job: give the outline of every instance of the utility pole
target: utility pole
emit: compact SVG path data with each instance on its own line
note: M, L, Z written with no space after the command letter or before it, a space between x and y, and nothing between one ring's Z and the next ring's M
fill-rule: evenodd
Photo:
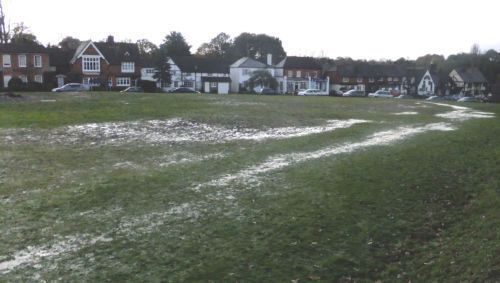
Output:
M0 44L5 44L7 43L9 39L8 36L8 32L6 31L5 22L5 17L1 0L0 1Z

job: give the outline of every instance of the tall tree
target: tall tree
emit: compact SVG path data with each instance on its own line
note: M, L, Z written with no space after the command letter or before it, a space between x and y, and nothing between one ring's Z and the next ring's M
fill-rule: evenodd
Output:
M35 35L31 33L30 29L22 22L20 23L15 24L14 28L12 29L11 42L16 43L35 43L39 44Z
M146 39L141 39L136 41L140 54L143 55L151 55L152 53L158 49L158 48L155 44L150 41Z
M78 39L70 36L65 36L67 37L63 38L59 44L58 44L61 49L68 51L77 49L81 43L82 42Z
M232 39L228 34L224 33L220 33L209 42L210 43L205 43L200 46L197 51L197 54L213 57L223 58L228 59L230 56L232 51L233 45Z
M268 71L264 70L253 71L252 75L245 84L248 87L252 90L256 87L260 86L263 87L268 87L274 89L276 89L278 85L277 81Z
M273 54L277 59L285 57L286 53L279 38L270 36L265 34L259 34L243 33L234 39L234 47L239 57L245 56L257 59L264 58L268 54Z
M165 37L164 42L160 45L160 49L168 56L182 56L191 55L190 50L191 46L187 44L186 40L180 32L176 32L174 31Z
M168 56L169 56L165 51L161 49L156 49L152 54L153 62L155 69L155 73L153 77L160 83L161 87L162 87L167 84L171 83L170 65L168 62Z

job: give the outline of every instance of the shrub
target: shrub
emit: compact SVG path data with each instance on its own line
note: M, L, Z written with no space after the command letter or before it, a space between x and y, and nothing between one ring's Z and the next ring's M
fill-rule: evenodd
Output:
M25 83L19 78L15 77L16 78L12 78L8 83L8 89L12 91L25 91L27 87Z

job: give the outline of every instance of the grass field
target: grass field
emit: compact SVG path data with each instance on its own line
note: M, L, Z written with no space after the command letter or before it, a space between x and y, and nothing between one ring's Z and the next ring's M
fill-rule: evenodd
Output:
M0 101L0 281L59 281L276 282L349 282L353 281L416 282L500 281L500 104L433 104L415 100L358 99L323 97L272 97L236 95L224 96L200 95L90 93L73 94L26 94L23 100Z

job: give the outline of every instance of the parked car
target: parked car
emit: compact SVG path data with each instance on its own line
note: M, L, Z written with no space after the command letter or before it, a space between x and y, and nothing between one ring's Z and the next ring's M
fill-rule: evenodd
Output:
M365 93L364 91L356 90L350 90L346 92L341 96L346 97L365 97Z
M323 95L327 95L327 93L323 91L321 91L317 89L306 89L308 90L300 91L298 94L298 95L303 96L314 96Z
M343 94L343 92L339 90L330 90L329 96L337 96L341 97Z
M260 94L263 95L272 95L277 94L276 91L270 88L263 88L257 92Z
M141 93L145 91L140 87L129 87L119 92L124 93L131 92L134 93Z
M78 83L70 83L57 88L52 89L52 92L76 92L87 91L88 89L85 85Z
M201 93L198 91L196 91L191 88L185 87L179 87L174 89L173 89L168 92L173 93Z
M377 98L381 97L382 98L392 98L394 97L390 91L384 90L378 90L374 93L372 93L368 94L368 97L372 97Z
M474 97L465 97L458 99L457 102L482 102L481 99Z

